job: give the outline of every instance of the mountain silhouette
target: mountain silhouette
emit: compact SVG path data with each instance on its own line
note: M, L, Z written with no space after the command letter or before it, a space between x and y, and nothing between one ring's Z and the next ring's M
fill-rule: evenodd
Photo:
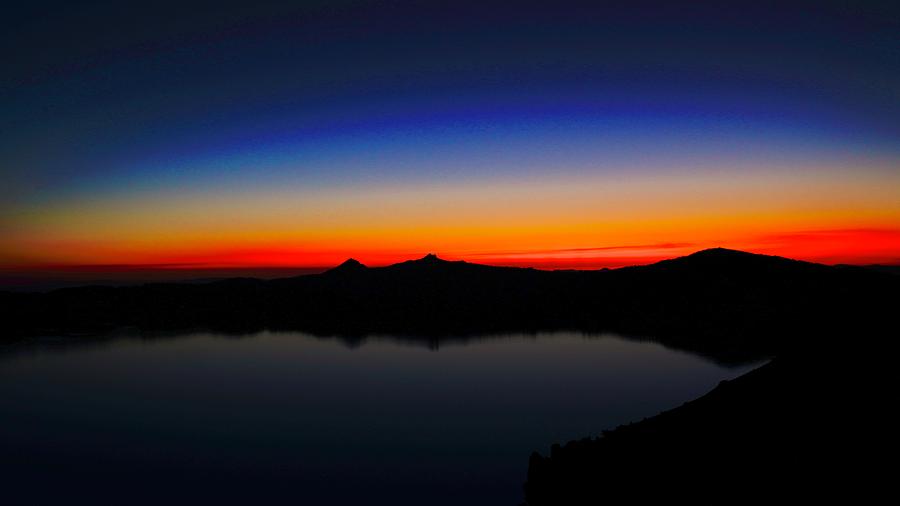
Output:
M345 275L350 274L365 270L367 269L367 267L355 259L350 258L339 265L324 272L330 275L336 275L334 274Z

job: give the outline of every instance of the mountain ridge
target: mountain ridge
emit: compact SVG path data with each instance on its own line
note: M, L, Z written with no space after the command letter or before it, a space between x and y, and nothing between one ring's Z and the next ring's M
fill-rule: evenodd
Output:
M269 280L238 278L206 283L155 283L136 286L64 288L44 293L0 293L0 302L14 335L103 332L124 326L158 330L201 328L232 332L268 329L302 330L325 334L360 335L379 333L431 336L516 331L561 330L610 331L639 336L652 336L675 348L691 350L726 362L771 356L789 346L811 339L812 333L833 334L833 329L847 326L843 313L857 314L860 322L873 318L896 288L898 277L871 271L846 269L725 249L712 249L643 266L587 271L567 270L549 271L516 267L499 267L444 259L431 255L383 267L368 267L351 259L326 272Z
M525 271L564 272L601 272L633 268L637 268L681 262L713 261L719 263L726 261L740 261L752 258L778 260L808 264L821 265L809 262L771 255L765 255L719 247L715 247L697 251L684 256L661 260L653 263L612 268L586 269L536 269L532 267L510 266L484 264L462 260L447 260L433 253L429 253L422 257L398 262L382 266L369 267L350 257L340 264L323 272L331 272L339 269L363 267L367 269L387 269L403 267L425 267L476 266L503 269L517 269Z

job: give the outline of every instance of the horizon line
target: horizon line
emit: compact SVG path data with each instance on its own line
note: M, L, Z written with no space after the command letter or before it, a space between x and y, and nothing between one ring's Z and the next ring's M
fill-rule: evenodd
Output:
M395 261L381 262L365 262L358 259L361 255L350 255L339 261L323 264L220 264L197 262L122 263L38 263L13 266L0 266L0 273L57 272L100 272L119 273L143 271L149 272L210 271L241 271L328 270L339 266L349 260L354 260L367 267L378 268L431 257L446 261L490 266L530 268L541 270L593 270L648 265L662 261L686 257L700 252L720 249L764 256L771 256L826 265L877 266L900 266L900 254L892 262L852 262L844 261L830 262L810 260L799 257L774 254L742 249L716 246L696 250L678 255L659 255L612 257L572 257L564 258L552 256L523 258L513 253L475 253L464 255L446 255L430 252L423 254L411 254ZM556 251L586 252L633 249L639 249L646 246L612 246L591 248L571 248L535 251L528 254L549 253ZM593 263L609 263L617 266L587 267ZM682 247L688 244L668 243L664 247ZM486 261L482 258L496 257L498 261ZM633 260L633 263L622 263L625 259Z

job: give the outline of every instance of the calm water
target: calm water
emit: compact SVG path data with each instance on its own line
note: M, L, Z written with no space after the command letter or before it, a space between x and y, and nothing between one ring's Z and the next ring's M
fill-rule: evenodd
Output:
M30 503L92 498L91 503L263 502L281 504L518 504L529 455L535 449L546 453L551 443L585 436L674 407L711 389L718 381L742 374L748 367L727 369L701 358L646 342L628 341L613 335L591 336L569 333L499 336L427 344L382 337L355 342L318 338L303 333L265 333L239 338L204 333L152 339L132 337L74 345L64 340L49 340L5 350L0 355L0 437L3 452L0 474L4 497Z

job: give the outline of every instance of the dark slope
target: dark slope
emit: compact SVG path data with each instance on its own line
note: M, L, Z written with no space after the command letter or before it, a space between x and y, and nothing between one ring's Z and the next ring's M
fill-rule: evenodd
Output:
M726 361L772 356L791 348L828 345L827 336L842 328L876 319L897 286L898 278L860 269L835 268L784 259L716 249L647 266L597 271L545 271L444 261L432 255L386 267L368 268L352 259L326 273L274 280L235 279L203 284L152 284L130 287L87 287L63 289L43 294L2 294L0 301L13 334L96 332L121 326L155 329L209 328L225 331L246 331L268 328L295 329L327 334L360 335L376 332L433 336L501 331L556 329L605 330L652 337L669 345L695 351Z
M728 504L809 503L872 504L894 482L889 469L879 460L892 455L893 425L890 416L895 375L876 358L852 352L827 358L814 353L816 360L781 357L732 381L726 381L701 398L655 416L604 432L600 438L589 438L553 446L549 456L532 453L524 491L528 506L554 505L687 503L692 504Z
M694 289L687 298L673 300L669 310L696 314L696 304L729 294L728 286L743 286L738 296L714 304L719 314L706 313L704 322L718 328L726 318L734 318L734 329L756 328L759 320L775 322L792 333L759 334L777 356L773 361L733 381L724 382L703 397L644 420L603 432L601 437L554 445L549 456L533 453L525 486L526 502L529 506L677 502L710 504L837 501L856 503L874 502L877 492L891 482L886 471L873 458L892 438L886 419L893 399L894 365L887 362L896 332L894 311L900 301L900 292L890 279L871 277L864 268L837 268L728 251L706 251L639 270L641 276L654 277L662 286L704 279L705 286ZM731 268L737 261L746 269L738 273Z
M788 490L790 470L799 467L810 473L810 452L815 450L805 427L809 413L794 407L791 402L809 405L796 381L798 377L784 367L780 358L731 382L724 382L705 396L659 415L603 433L603 437L569 442L563 446L554 445L548 458L535 453L531 456L525 492L527 505L623 504L644 504L673 501L706 504L744 503L749 498L781 497Z

